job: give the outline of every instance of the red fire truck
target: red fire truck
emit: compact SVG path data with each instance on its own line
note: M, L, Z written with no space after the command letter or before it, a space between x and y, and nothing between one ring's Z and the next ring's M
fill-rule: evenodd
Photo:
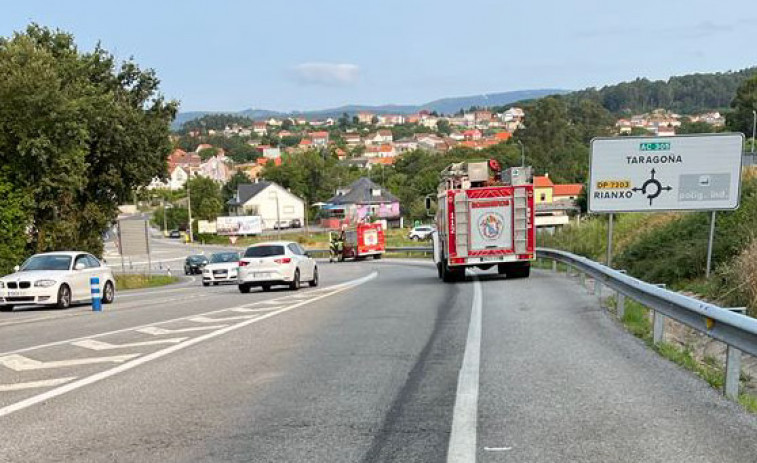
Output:
M385 252L385 236L382 223L361 223L344 229L342 255L338 257L340 261L346 258L364 258L372 255L374 259L380 259Z
M529 277L530 263L535 258L534 195L530 167L515 167L502 171L495 159L487 162L468 162L452 164L440 173L442 180L438 188L436 221L438 232L433 234L434 259L441 279L446 282L453 282L464 278L466 267L476 267L486 270L496 265L499 273L511 278Z

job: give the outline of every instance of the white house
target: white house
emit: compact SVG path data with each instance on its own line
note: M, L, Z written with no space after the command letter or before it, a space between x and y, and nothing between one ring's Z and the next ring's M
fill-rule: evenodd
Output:
M277 220L288 221L296 219L304 224L305 202L301 199L276 183L267 181L260 181L256 183L238 185L236 196L227 202L234 215L256 215L261 216L264 229L273 229Z

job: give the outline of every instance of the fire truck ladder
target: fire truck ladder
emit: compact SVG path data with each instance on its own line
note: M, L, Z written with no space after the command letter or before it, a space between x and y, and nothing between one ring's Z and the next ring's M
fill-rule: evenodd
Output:
M454 201L456 225L456 251L458 256L467 256L469 249L469 217L468 200L467 195L463 192L456 194Z
M516 188L514 190L514 218L515 222L514 226L515 238L514 242L516 254L522 254L526 253L527 247L528 212L527 201L527 190L524 188Z

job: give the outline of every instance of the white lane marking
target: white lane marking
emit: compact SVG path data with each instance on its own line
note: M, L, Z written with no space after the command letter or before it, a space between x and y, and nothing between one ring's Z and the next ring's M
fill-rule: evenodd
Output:
M345 284L338 285L334 291L316 297L308 301L303 301L270 313L223 328L189 340L146 355L122 364L118 366L69 383L43 393L0 408L0 418L15 412L46 401L134 368L151 361L230 332L287 312L309 303L317 301L365 283L375 278L379 274L375 271L368 275Z
M0 392L10 392L15 391L35 388L52 387L67 383L77 378L74 376L72 377L68 377L52 379L10 384L0 384Z
M93 339L121 333L133 331L145 328L155 327L157 325L167 324L179 321L185 321L189 318L201 315L212 315L228 311L236 307L227 307L203 313L179 317L120 329L99 333L94 335L90 335L58 341L54 341L47 343L8 351L0 353L0 356L27 352L49 347L61 345L84 339ZM362 281L362 278L370 278L372 273L359 279L349 281L322 288L323 289L335 290L346 286L350 286L357 282ZM258 301L239 306L238 307L249 307L262 304L270 301ZM88 312L74 313L69 315L75 316L93 312L89 311ZM276 302L278 305L282 302Z
M481 283L474 274L474 292L469 326L462 365L459 373L455 403L453 413L452 426L448 449L447 463L468 463L476 461L478 397L482 314L482 292Z
M71 345L92 350L98 351L137 347L157 345L168 344L177 344L189 338L183 337L181 338L173 338L156 340L121 344L113 344L106 342L93 339L86 339L72 342Z
M484 447L484 451L498 452L507 451L511 450L513 448L511 447Z
M200 316L189 318L189 322L190 321L198 323L224 323L230 321L245 320L250 319L255 317L257 315L241 315L239 316L224 317L218 318L213 318L204 316Z
M228 325L216 325L214 326L206 326L192 327L177 329L168 329L151 326L136 329L135 331L145 334L156 335L154 336L200 331L204 331L223 328Z
M128 354L116 356L102 357L79 358L75 359L54 361L40 361L32 359L16 354L0 357L0 365L4 366L15 371L25 371L66 367L102 363L121 363L139 356L142 354L137 353L135 354Z
M253 313L268 312L282 308L285 306L282 305L278 306L269 307L261 308L254 308L240 307L229 309L229 311L241 313Z

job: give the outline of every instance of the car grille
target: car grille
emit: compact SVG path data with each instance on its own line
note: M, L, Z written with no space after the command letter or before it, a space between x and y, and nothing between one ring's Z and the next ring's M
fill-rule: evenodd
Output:
M11 289L17 289L18 287L17 283L15 282L8 282L7 285L8 288Z
M225 270L214 270L213 273L213 275L226 275L227 273L227 271Z
M22 297L5 297L6 302L34 302L34 296L24 296Z
M23 282L19 282L19 288L23 289L27 289L31 287L31 282L25 281L21 281Z

